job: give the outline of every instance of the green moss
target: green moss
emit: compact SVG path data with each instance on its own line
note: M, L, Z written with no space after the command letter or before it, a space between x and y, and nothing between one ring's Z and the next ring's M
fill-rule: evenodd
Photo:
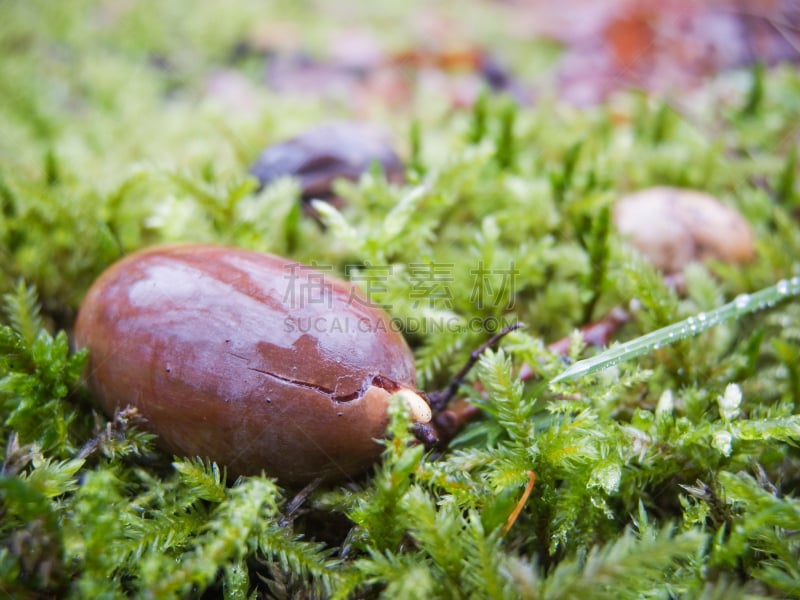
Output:
M0 440L4 449L0 489L0 592L13 596L302 597L792 597L800 594L800 511L795 495L800 477L800 308L791 301L730 321L689 339L576 381L547 385L565 366L545 345L634 297L640 307L618 336L626 341L800 273L796 131L800 110L800 78L793 68L727 74L674 102L620 92L603 105L580 110L549 100L528 108L485 94L472 111L451 110L417 97L414 115L394 115L388 124L401 142L411 136L409 184L389 185L373 170L356 183L339 182L344 208L318 205L324 228L301 215L297 183L284 179L257 193L246 169L265 144L347 111L312 99L280 97L259 85L260 65L244 61L240 71L251 84L252 110L231 110L205 93L205 77L229 62L232 50L269 17L292 19L317 5L277 2L266 13L263 3L117 3L88 1L0 3L0 289L6 299L0 334ZM471 374L484 392L465 385L461 392L485 412L438 455L408 444L407 420L398 407L383 461L372 474L350 484L321 486L298 512L288 501L293 493L260 476L227 484L219 467L205 460L165 457L128 411L108 420L97 414L79 379L86 353L71 354L68 341L77 306L94 278L119 256L150 244L184 240L222 242L318 262L354 279L407 325L423 388L441 386L488 333L469 323L525 322ZM701 188L739 209L754 227L758 258L748 266L694 265L686 271L686 296L680 297L609 228L609 207L623 192L663 184ZM477 4L461 15L514 63L521 61ZM387 30L397 48L408 42L395 24L402 9L374 6L365 17ZM347 16L338 14L306 24L307 46L316 51ZM421 269L440 268L448 293L434 301L420 291ZM502 530L527 485L530 470L537 476L531 496L507 534ZM516 375L522 362L536 366L537 376L525 384ZM574 342L572 361L596 352Z

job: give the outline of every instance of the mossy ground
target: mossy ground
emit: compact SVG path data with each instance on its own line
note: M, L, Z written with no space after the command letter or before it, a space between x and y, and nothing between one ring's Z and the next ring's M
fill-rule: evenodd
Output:
M724 73L698 89L668 99L621 91L597 107L576 109L549 95L532 107L517 107L506 97L486 96L476 109L453 109L440 99L419 97L397 114L376 109L411 166L405 186L389 186L376 171L338 188L345 208L322 211L327 228L299 216L297 185L286 179L258 193L246 170L264 145L348 112L348 104L285 96L258 85L260 64L249 58L234 67L252 81L249 110L235 110L207 92L206 77L231 62L231 53L266 11L262 3L0 2L0 291L6 294L5 326L0 329L0 444L5 449L0 491L0 593L16 597L316 597L457 598L800 597L800 454L800 304L791 301L727 324L639 359L570 383L546 385L565 366L545 345L634 298L641 307L617 337L629 339L800 273L800 194L796 185L800 76L794 67ZM318 489L292 514L287 504L297 490L283 490L267 478L247 478L227 487L218 468L204 460L167 458L125 415L110 423L96 413L79 377L86 356L69 351L69 335L80 300L95 277L115 259L140 247L171 241L208 241L238 245L332 266L339 275L354 264L362 286L374 279L377 299L403 322L428 325L409 333L424 390L440 387L486 336L470 319L525 322L473 374L486 393L462 390L486 412L438 456L409 445L403 414L397 413L383 463L362 480ZM708 191L745 215L757 238L757 260L745 266L693 264L686 272L686 296L679 297L606 226L609 206L623 193L653 185L674 185ZM444 268L448 294L421 303L415 270L423 263ZM489 40L495 35L510 65L522 61L478 7L463 12ZM400 45L403 34L391 27L396 9L376 9L366 15ZM501 295L479 304L474 294L477 264ZM293 19L311 4L273 3L268 14ZM529 498L510 530L503 529L530 479L537 477ZM308 47L335 26L322 20L307 24ZM538 377L523 385L515 374L522 363L537 365ZM511 264L515 272L513 289L503 283ZM574 344L572 359L594 352Z

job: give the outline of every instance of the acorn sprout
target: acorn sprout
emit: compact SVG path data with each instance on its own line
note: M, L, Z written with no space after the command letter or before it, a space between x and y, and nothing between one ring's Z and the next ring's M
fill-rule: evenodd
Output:
M109 416L128 406L136 407L165 450L185 456L206 456L226 467L231 476L265 473L285 484L302 485L318 477L328 480L345 479L364 471L379 458L382 448L375 440L385 434L389 397L400 391L418 425L431 421L431 409L423 395L417 394L414 356L384 311L370 303L354 286L333 276L280 257L234 248L196 244L155 248L137 252L110 266L92 286L81 307L75 329L76 346L90 350L86 379L98 403Z

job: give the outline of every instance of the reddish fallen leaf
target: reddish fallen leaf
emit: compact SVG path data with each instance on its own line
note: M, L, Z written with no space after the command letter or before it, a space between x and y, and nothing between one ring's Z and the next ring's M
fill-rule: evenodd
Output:
M644 64L650 62L650 56L654 50L654 32L650 22L650 15L643 11L632 11L612 20L605 26L604 37L611 49L614 62L616 68L623 71L636 70L642 68Z
M290 21L271 21L254 25L252 34L241 46L264 57L267 64L267 83L276 93L318 96L352 110L359 117L380 114L381 107L399 110L412 108L418 96L441 95L454 107L469 107L483 86L509 93L520 102L529 102L543 91L557 93L560 100L579 104L596 104L620 89L635 87L654 94L692 88L724 70L746 67L756 62L772 65L782 61L800 62L800 4L795 0L624 0L566 0L554 4L536 0L511 0L496 5L495 15L507 37L501 45L520 48L538 40L556 40L564 51L552 68L515 72L503 69L484 39L478 40L459 14L428 7L412 12L401 26L406 38L393 39L393 47L372 28L370 21L331 19L331 23L346 22L345 28L328 30L328 42L312 52L305 23Z
M597 10L585 11L575 27L564 27L554 35L566 46L557 70L560 98L580 104L594 104L602 101L610 94L621 89L636 87L651 93L662 93L694 88L722 71L749 66L756 62L772 65L782 61L800 61L800 7L795 0L766 0L747 2L740 0L711 0L704 2L689 0L619 0L607 3L597 3ZM582 0L567 0L561 9L566 13L583 4Z
M456 48L448 50L434 51L418 48L420 49L411 49L397 53L389 60L394 64L405 67L420 68L436 68L447 71L454 71L458 70L471 71L476 71L480 63L479 53L473 48Z

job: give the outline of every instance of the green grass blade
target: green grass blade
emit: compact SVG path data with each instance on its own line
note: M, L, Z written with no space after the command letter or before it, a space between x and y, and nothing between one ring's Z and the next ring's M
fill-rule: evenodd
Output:
M637 357L674 342L700 333L727 320L774 306L777 301L800 295L800 276L780 281L774 285L750 294L741 294L732 301L712 311L699 313L686 319L611 348L593 357L575 363L553 379L552 383L578 378Z

